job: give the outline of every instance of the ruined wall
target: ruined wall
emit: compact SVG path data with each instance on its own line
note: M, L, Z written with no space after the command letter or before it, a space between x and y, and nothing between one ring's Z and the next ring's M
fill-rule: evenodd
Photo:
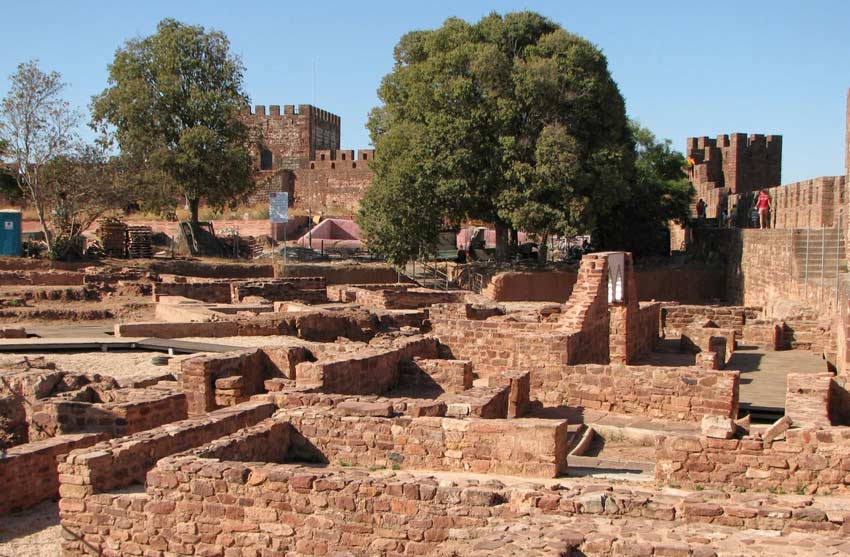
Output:
M685 421L699 420L706 415L715 415L732 417L737 415L739 373L735 371L716 371L693 367L677 367L614 365L590 365L562 366L563 369L531 374L532 391L547 406L567 405L607 411L622 414L630 414Z
M195 356L182 361L181 366L181 386L187 398L189 415L199 415L219 408L216 398L215 382L219 379L235 376L241 377L244 382L243 393L250 395L265 392L263 381L272 376L268 365L268 360L260 349L248 349L236 352Z
M793 493L804 490L808 493L823 492L847 494L850 483L850 474L847 470L847 453L850 448L850 428L843 427L792 429L785 432L785 439L769 441L748 437L741 439L716 439L698 436L660 437L656 440L656 480L692 488L697 485L719 489L778 490Z
M463 301L466 293L417 288L409 284L375 284L353 285L333 285L328 288L328 296L330 300L348 303L355 303L372 308L399 309L419 309L435 304L455 303Z
M36 427L31 429L31 439L37 439L78 432L104 432L114 437L132 434L186 418L187 414L186 396L181 392L175 392L171 389L158 391L154 389L117 389L103 393L115 398L124 398L129 399L110 402L94 403L48 399L33 406L31 420Z
M296 385L300 387L315 388L326 393L351 394L381 394L397 384L399 375L399 366L402 361L412 361L414 357L429 358L437 358L437 341L433 338L427 337L405 342L394 348L383 350L368 348L354 354L346 354L335 359L300 363L296 369Z
M484 320L468 318L464 304L432 305L430 312L432 331L449 350L453 358L472 361L475 373L480 377L495 376L508 369L530 369L533 373L537 370L555 369L572 361L569 352L571 335L556 323L546 323L509 321L498 317ZM604 335L606 347L604 356L607 360L607 330Z
M636 269L634 273L638 299L642 301L658 300L663 301L677 301L683 303L699 303L707 301L723 299L725 295L725 271L721 269L686 268L674 269ZM569 298L578 276L576 272L564 271L543 271L537 272L515 271L506 271L494 275L482 294L496 302L519 301L549 301L563 303Z
M199 446L257 423L271 416L275 409L273 404L262 402L248 402L243 404L156 428L130 436L101 442L88 448L72 451L64 462L59 464L58 469L62 483L61 490L60 513L81 513L86 508L83 499L91 495L125 487L137 483L143 483L147 473L161 458Z
M721 329L732 329L739 337L743 335L744 328L747 322L758 319L760 311L759 307L726 306L686 305L678 304L661 304L661 319L663 330L667 336L677 336L696 325L700 325L709 319Z
M397 418L360 417L353 421L333 412L306 410L286 417L298 432L332 464L342 465L399 467L405 469L443 470L549 478L566 473L567 459L567 422L563 420L549 420L525 418L506 420L470 418L461 420L441 417Z
M88 447L104 439L107 435L103 433L83 433L60 436L29 443L0 452L0 515L28 508L46 499L56 497L59 491L59 480L57 470L57 458L75 449Z
M401 278L396 270L388 265L378 264L343 264L335 265L289 264L284 268L280 265L275 267L274 276L279 278L284 277L324 277L327 285L364 284L395 283Z

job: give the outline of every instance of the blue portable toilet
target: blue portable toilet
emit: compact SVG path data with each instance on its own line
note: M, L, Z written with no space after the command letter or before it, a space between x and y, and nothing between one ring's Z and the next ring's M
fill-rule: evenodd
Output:
M21 256L22 250L22 213L18 210L0 210L0 255L5 256Z

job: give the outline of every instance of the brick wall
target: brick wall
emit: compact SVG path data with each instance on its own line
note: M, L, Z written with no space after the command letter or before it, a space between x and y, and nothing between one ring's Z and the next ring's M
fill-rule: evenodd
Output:
M244 383L242 394L246 396L265 392L263 380L276 376L284 376L283 372L273 373L268 359L260 349L248 349L231 352L196 356L183 360L181 364L181 386L187 398L189 415L201 414L217 409L215 381L222 378L237 376L242 378Z
M365 192L372 183L374 174L368 166L375 151L361 151L361 158L363 152L369 153L366 159L351 160L339 160L340 153L336 153L336 161L311 161L308 166L294 171L294 206L304 209L311 208L315 213L322 209L327 215L342 216L353 216L359 207L359 203Z
M187 417L187 402L185 394L174 389L149 389L120 389L104 392L114 401L97 403L48 399L33 406L31 420L37 427L31 428L31 439L42 439L46 437L79 432L104 432L114 437L132 434L185 418Z
M772 188L766 190L771 197L770 228L794 229L832 227L845 212L844 208L848 200L846 179L843 175L815 178ZM740 207L749 206L733 198L729 203L738 202Z
M711 321L721 329L733 329L739 337L743 335L744 327L747 322L759 318L760 307L726 306L665 304L661 305L661 320L665 333L669 336L676 336L695 326L700 326L707 321Z
M402 364L399 370L399 383L406 388L413 388L425 390L437 390L450 393L459 393L472 388L473 384L473 370L471 362L466 360L431 359L414 357L412 361Z
M336 414L312 410L292 412L287 418L297 431L331 463L344 465L400 467L406 469L444 470L536 477L555 477L566 472L567 422L562 420L522 419L501 420L471 418L460 420L451 418L431 417L412 418L408 417L388 418L359 417L353 421Z
M56 497L59 491L59 479L57 469L57 458L73 450L93 445L107 436L102 433L83 433L81 434L63 435L11 448L5 451L0 451L0 515L28 508L46 499Z
M334 359L300 363L296 369L296 384L300 387L314 388L326 393L351 394L381 394L398 383L400 363L405 360L412 361L414 357L433 358L437 357L437 342L435 338L427 337L404 342L390 349L383 349L368 348L356 353L346 354Z
M716 439L698 436L660 437L656 439L656 480L691 488L698 485L720 489L777 490L794 493L804 490L808 493L819 492L847 494L849 485L846 456L850 447L850 428L842 427L792 429L785 432L785 439L770 441L748 437L741 439Z
M417 288L407 284L375 284L371 285L335 285L328 287L328 297L335 301L360 304L367 307L391 309L417 309L427 307L434 304L455 303L463 300L465 293Z
M739 373L735 371L711 371L696 367L676 367L613 365L570 365L557 369L531 375L532 397L541 401L547 406L567 405L607 411L622 414L630 414L686 421L698 420L707 415L736 417L738 408L738 389Z
M272 404L261 402L249 402L229 408L218 410L205 415L166 425L130 436L102 442L85 449L72 451L58 469L62 485L60 489L60 511L62 515L80 513L84 508L83 499L93 494L121 488L137 483L142 483L148 470L154 466L158 460L172 454L193 448L257 423L271 416L275 409Z
M292 277L292 278L257 281L239 281L231 284L231 303L240 303L246 296L258 296L273 301L299 301L311 304L328 302L324 277Z
M624 517L651 519L656 527L672 529L684 524L711 523L760 531L837 533L847 525L845 516L820 499L761 497L713 492L681 494L676 492L576 484L556 490L530 484L511 486L467 480L454 481L422 475L415 476L264 462L219 461L200 450L163 460L149 473L144 493L116 493L67 500L85 510L81 514L62 513L62 526L68 533L63 544L66 557L95 553L123 555L155 554L176 549L187 555L335 554L384 555L457 554L475 556L602 554L711 555L719 541L689 535L686 542L618 540L595 529L599 522L574 522L578 515L609 521ZM520 524L530 535L513 535ZM241 435L243 444L257 445Z
M634 273L638 299L644 301L654 300L673 301L684 303L695 303L723 299L725 295L725 271L721 269L687 268L681 269L636 269ZM508 271L495 274L481 294L496 302L519 301L549 301L563 303L568 299L578 276L576 272L555 270L534 272Z

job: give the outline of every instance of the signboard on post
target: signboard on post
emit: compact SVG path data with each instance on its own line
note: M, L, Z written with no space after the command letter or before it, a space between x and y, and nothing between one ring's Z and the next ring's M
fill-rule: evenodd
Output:
M283 229L283 276L286 276L286 261L287 257L286 248L286 227L285 225L288 221L288 192L270 192L269 197L269 218L272 225L273 233L273 239L276 244L277 240L277 224L284 224Z
M270 220L272 224L283 223L288 223L288 192L270 192L269 196Z

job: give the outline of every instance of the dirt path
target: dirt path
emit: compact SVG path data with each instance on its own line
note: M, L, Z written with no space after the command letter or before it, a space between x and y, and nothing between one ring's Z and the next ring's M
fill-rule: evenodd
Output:
M0 519L0 557L57 557L61 555L60 545L62 540L58 512L58 504L52 501L47 501L23 512L5 516Z

